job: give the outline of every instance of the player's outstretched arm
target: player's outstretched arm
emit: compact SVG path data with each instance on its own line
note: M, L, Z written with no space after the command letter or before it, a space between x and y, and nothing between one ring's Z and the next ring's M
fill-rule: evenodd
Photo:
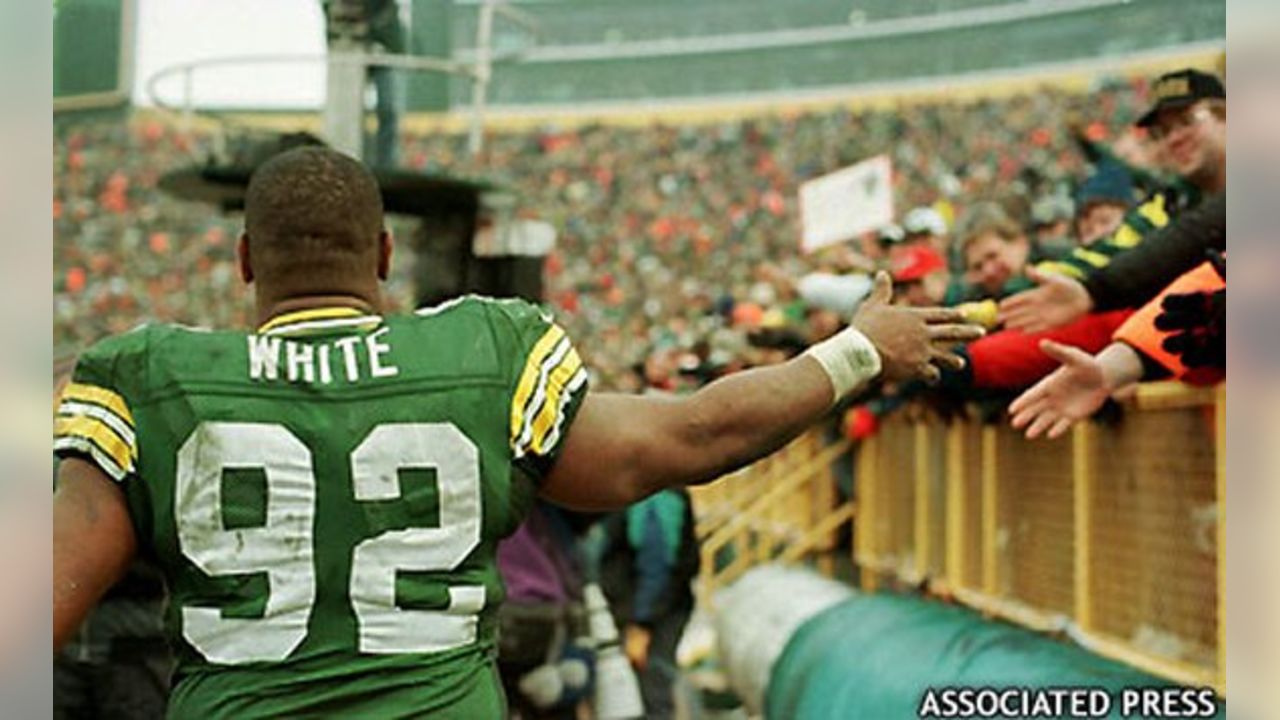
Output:
M690 396L675 398L590 393L584 400L556 464L542 485L542 493L553 501L583 509L609 509L623 506L664 488L710 481L768 454L786 444L830 409L834 401L858 391L877 376L898 380L913 378L936 379L939 365L957 367L963 361L948 350L949 346L982 336L980 327L965 324L958 311L938 308L906 308L891 305L889 278L882 275L850 328L785 364L738 373L717 381Z
M562 453L542 487L543 494L553 501L580 509L603 510L623 507L665 487L708 481L775 450L800 433L831 406L832 386L816 360L802 356L782 365L747 371L719 380L687 399L602 393L588 394L566 439Z
M123 492L117 484L90 463L69 457L61 463L53 505L53 648L56 653L78 627L105 592L123 576L135 554L136 540Z

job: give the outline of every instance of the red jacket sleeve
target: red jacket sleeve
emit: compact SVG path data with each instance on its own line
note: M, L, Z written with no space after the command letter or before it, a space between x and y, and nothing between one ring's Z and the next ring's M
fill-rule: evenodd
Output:
M1097 353L1111 342L1113 334L1134 311L1128 309L1088 315L1068 325L1048 331L1031 334L1010 330L996 332L969 345L968 349L975 387L995 389L1017 389L1029 386L1057 368L1059 363L1040 351L1039 344L1042 339L1050 339L1060 343L1077 347L1089 353Z

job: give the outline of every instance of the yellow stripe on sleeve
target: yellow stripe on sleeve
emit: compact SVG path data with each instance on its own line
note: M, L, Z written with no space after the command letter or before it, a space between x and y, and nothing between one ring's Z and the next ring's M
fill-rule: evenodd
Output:
M540 374L540 367L554 349L559 341L565 337L564 331L559 326L552 324L535 344L527 359L517 385L510 411L510 437L513 448L521 434L525 421L526 406L532 396Z
M1170 219L1164 206L1165 200L1163 195L1158 195L1139 207L1138 213L1158 228L1163 227L1169 223Z
M84 401L99 405L112 411L121 419L131 426L135 423L127 404L122 396L115 392L103 387L73 382L67 385L64 391L63 399Z
M1069 263L1058 261L1045 261L1036 265L1036 268L1043 273L1048 273L1057 274L1079 280L1083 279L1084 275L1083 271L1078 267Z
M571 348L566 356L552 372L547 386L545 402L533 422L533 433L531 447L536 454L541 454L548 450L545 446L548 435L555 425L562 408L562 396L570 380L582 366L582 362L575 349Z
M136 455L136 448L129 444L101 420L87 416L78 416L74 417L61 417L56 420L54 429L55 437L76 437L91 441L122 469L129 470L133 468L133 459Z
M1086 249L1081 248L1074 251L1074 256L1091 265L1099 268L1107 266L1111 260L1107 255Z
M1127 224L1123 224L1114 234L1111 241L1115 246L1127 248L1133 247L1139 244L1143 238L1141 234L1131 226Z

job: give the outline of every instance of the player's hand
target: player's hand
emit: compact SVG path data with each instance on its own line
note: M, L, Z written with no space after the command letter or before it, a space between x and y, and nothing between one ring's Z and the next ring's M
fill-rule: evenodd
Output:
M628 624L625 629L624 636L624 651L632 665L637 671L643 671L647 665L651 640L651 632L642 626L635 624Z
M872 291L860 306L851 324L874 344L881 358L882 376L889 381L921 379L934 383L941 378L940 367L956 370L963 368L965 360L950 349L955 345L978 339L985 334L983 328L966 322L961 312L953 308L918 308L892 305L892 286L888 273L880 272L876 276Z
M1029 266L1026 274L1038 287L1011 296L1000 302L998 318L1006 327L1028 333L1042 332L1065 325L1087 314L1093 308L1093 301L1085 287L1078 281L1057 273L1046 273Z
M1033 439L1045 434L1051 439L1060 437L1076 422L1090 416L1102 406L1110 392L1102 364L1093 356L1077 348L1060 344L1049 340L1042 340L1039 347L1062 365L1012 402L1009 408L1012 426L1019 430L1026 428L1026 438Z

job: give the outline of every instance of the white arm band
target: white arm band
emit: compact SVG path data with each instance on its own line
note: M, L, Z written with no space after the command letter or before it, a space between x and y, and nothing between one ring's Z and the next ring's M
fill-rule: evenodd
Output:
M864 335L850 325L835 335L808 348L805 353L816 360L829 376L835 392L833 404L875 378L881 372L881 359L873 343Z

